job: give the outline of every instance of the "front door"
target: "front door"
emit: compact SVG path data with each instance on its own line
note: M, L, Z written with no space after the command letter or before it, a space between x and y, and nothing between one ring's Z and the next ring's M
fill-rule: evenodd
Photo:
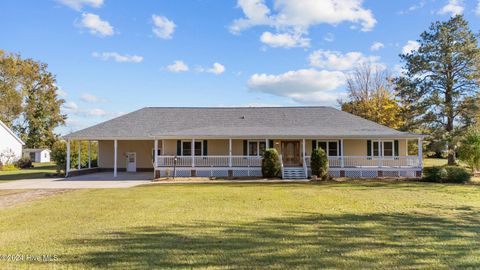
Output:
M283 162L285 166L299 166L301 165L300 156L300 142L298 141L282 141L281 148L282 155L283 159Z
M134 152L128 152L126 155L127 158L126 163L127 161L126 167L126 171L129 172L136 172L136 153Z

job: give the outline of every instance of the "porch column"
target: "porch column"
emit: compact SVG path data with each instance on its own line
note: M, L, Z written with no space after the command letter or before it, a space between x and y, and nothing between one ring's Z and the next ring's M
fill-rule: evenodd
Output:
M382 167L383 163L383 153L382 144L382 140L378 140L378 167ZM372 150L373 152L373 149Z
M118 144L116 138L114 141L114 177L117 177L117 150Z
M66 161L66 165L65 172L67 178L70 170L70 140L67 140L67 146Z
M194 156L195 152L194 154L195 148L195 140L196 139L192 138L191 147L191 155L192 167L195 167L195 154Z
M89 139L88 144L88 167L90 170L91 166L91 142Z
M306 141L304 137L302 140L302 155L303 161L305 161L306 153Z
M161 154L162 156L166 154L164 152L165 147L164 140L163 138L161 141Z
M419 167L422 167L423 163L422 165L423 159L422 161L423 151L423 139L424 138L420 137L418 139L418 161Z
M79 140L78 143L78 170L82 169L81 168L81 140Z
M405 156L408 156L409 155L408 146L408 139L405 139L405 150L406 148L405 152Z
M233 139L229 138L229 167L232 167L232 140Z
M269 143L269 141L267 137L265 140L265 147L266 149L270 148Z
M156 138L154 141L154 168L158 166L158 141Z
M340 152L341 158L341 168L344 168L344 139L342 139L340 140L341 154Z

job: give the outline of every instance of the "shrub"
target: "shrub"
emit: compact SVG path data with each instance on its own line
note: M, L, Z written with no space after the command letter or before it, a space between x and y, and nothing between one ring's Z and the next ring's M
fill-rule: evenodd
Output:
M263 177L269 178L276 177L280 174L281 168L281 166L279 160L279 156L275 148L270 148L265 151L263 155L262 162L262 173Z
M17 168L23 169L32 168L32 162L30 158L26 157L23 157L18 160L17 160L15 164Z
M2 171L13 171L18 170L17 166L16 168L14 164L7 164L2 166Z
M474 128L470 128L467 132L461 142L459 149L459 159L467 164L471 168L474 173L480 170L480 129Z
M453 166L449 166L445 167L432 167L424 169L424 174L423 181L442 183L462 183L470 181L471 176L465 168Z
M60 172L65 170L66 166L66 143L63 141L56 141L52 146L51 157L56 163L56 167L57 173L61 173Z
M311 164L312 175L314 175L322 179L327 179L328 175L328 159L326 154L324 150L320 148L316 148L312 153L311 158Z

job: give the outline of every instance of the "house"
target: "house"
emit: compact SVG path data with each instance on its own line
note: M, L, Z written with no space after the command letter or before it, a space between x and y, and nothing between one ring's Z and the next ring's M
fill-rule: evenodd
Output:
M9 128L0 120L0 163L5 164L12 163L20 158L22 154L22 148L25 143Z
M24 149L23 152L23 157L28 157L33 162L42 163L49 162L51 161L50 156L51 150L43 148L44 149Z
M224 177L261 176L261 154L267 148L275 148L280 155L283 178L304 178L310 175L310 157L312 150L318 147L323 148L328 156L331 175L335 177L380 177L384 176L407 177L419 177L422 170L422 135L398 131L330 107L222 107L203 108L147 107L76 132L66 135L68 153L70 153L70 142L74 140L98 141L98 165L101 170L112 170L115 177L118 171L134 172L139 171L155 171L155 177L168 175L185 176L211 176ZM408 148L409 142L418 145L418 152L410 156ZM67 174L73 172L70 167L70 160L67 160Z

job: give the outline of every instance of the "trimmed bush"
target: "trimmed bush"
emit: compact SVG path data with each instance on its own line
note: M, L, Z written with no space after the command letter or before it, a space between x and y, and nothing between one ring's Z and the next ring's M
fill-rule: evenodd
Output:
M424 169L424 175L423 180L428 182L445 183L462 183L470 181L471 177L469 173L465 168L454 166L447 166L445 167L432 167Z
M280 173L281 169L278 152L274 148L270 148L265 151L263 155L262 162L262 173L263 177L270 178L277 177Z
M30 158L26 157L23 157L18 160L17 160L15 164L17 168L24 169L32 168L32 162Z
M312 174L324 180L328 178L328 159L326 154L324 150L320 148L314 149L311 155L311 162L310 167L311 165Z

